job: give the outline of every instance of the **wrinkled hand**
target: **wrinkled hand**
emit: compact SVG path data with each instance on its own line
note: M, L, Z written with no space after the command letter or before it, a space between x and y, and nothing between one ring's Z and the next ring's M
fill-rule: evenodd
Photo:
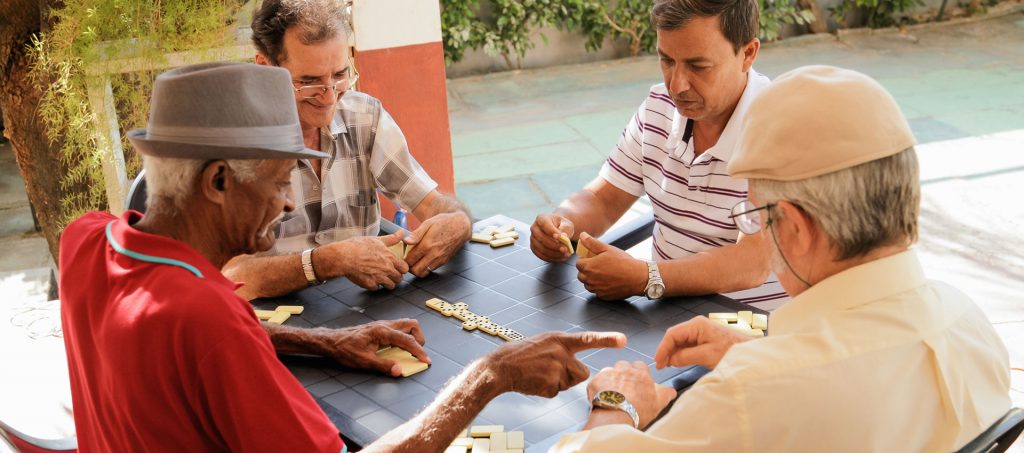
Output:
M415 247L405 258L411 272L418 277L426 277L433 270L447 263L470 237L472 233L472 224L465 212L458 212L438 214L425 221L405 240L406 244Z
M571 253L558 238L563 234L567 235L571 240L575 232L574 224L568 219L553 213L545 213L537 216L531 228L531 249L538 258L548 262L563 262L571 258Z
M631 363L624 361L618 361L614 367L605 367L588 383L588 391L589 399L593 400L594 396L601 391L612 390L622 393L626 398L637 410L640 421L639 429L644 429L677 394L674 388L660 385L655 383L646 364L639 361Z
M586 289L604 300L619 300L643 293L647 283L648 275L646 262L634 258L622 250L604 243L583 232L580 236L580 241L597 256L590 258L581 258L575 263L578 270L578 278L584 285Z
M313 255L314 267L320 276L344 276L357 285L372 291L381 288L394 289L402 280L409 268L406 262L396 257L388 248L402 240L405 231L399 231L394 234L377 237L357 237L333 243L316 248ZM327 270L321 274L321 269Z
M401 375L401 367L394 361L380 358L374 353L383 347L390 346L398 347L407 351L420 360L429 363L431 361L422 347L425 341L417 320L410 319L399 319L401 320L377 321L353 327L341 329L319 329L319 353L332 358L348 368L373 370L396 377Z
M657 349L655 356L657 368L661 369L667 366L680 367L692 365L700 365L710 369L715 367L733 344L751 340L751 338L722 325L712 322L708 318L700 316L674 326L668 329Z
M518 341L504 344L483 358L483 365L492 372L499 385L501 391L513 391L529 395L552 397L586 379L589 375L589 369L575 357L575 353L592 348L620 348L626 346L626 338L623 334L614 332L579 332L575 333L549 332Z

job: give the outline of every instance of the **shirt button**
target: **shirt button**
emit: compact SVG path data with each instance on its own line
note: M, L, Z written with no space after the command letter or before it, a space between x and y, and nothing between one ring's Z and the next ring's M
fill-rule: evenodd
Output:
M315 235L315 236L318 242L323 242L326 236L324 233L319 233Z

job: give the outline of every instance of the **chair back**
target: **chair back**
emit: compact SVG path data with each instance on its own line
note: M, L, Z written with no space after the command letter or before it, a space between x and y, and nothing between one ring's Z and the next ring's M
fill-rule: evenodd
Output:
M980 435L956 452L959 453L1000 453L1007 450L1021 434L1024 429L1024 411L1020 408L1011 408L1011 410Z
M16 451L22 453L43 453L66 452L77 452L77 437L75 436L57 439L41 439L30 436L20 432L0 421L0 444L5 438Z
M146 197L147 199L146 183L144 178L145 172L143 168L139 173L133 182L127 194L125 205L125 209L138 211L144 213L146 209Z

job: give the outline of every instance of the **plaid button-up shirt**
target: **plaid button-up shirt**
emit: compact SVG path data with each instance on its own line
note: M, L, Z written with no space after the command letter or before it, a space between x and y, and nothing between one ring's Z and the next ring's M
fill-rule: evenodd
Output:
M309 248L358 236L376 236L379 230L380 208L376 194L377 188L405 209L412 211L437 185L411 155L404 135L394 120L382 107L378 100L363 93L348 90L341 98L329 130L321 129L321 150L331 156L322 162L321 175L317 176L307 159L300 160L290 178L296 199L296 210L285 215L275 231L278 240L268 254L296 253Z

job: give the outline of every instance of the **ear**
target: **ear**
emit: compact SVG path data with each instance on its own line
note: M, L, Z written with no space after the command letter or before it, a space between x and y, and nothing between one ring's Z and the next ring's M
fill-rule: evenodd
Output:
M216 204L223 205L226 200L226 193L234 183L230 168L224 160L215 160L206 164L201 172L199 180L200 188L199 192L204 199Z
M743 55L743 71L746 72L750 70L758 54L760 46L760 42L758 38L754 38L742 47L740 51Z
M786 252L798 256L802 256L812 252L817 235L817 225L807 213L790 202L780 200L775 207L782 215L782 221L776 221L774 227L778 234L785 237L785 242L788 246Z
M275 66L271 63L270 59L260 52L257 52L254 59L254 63L260 65L271 66Z

